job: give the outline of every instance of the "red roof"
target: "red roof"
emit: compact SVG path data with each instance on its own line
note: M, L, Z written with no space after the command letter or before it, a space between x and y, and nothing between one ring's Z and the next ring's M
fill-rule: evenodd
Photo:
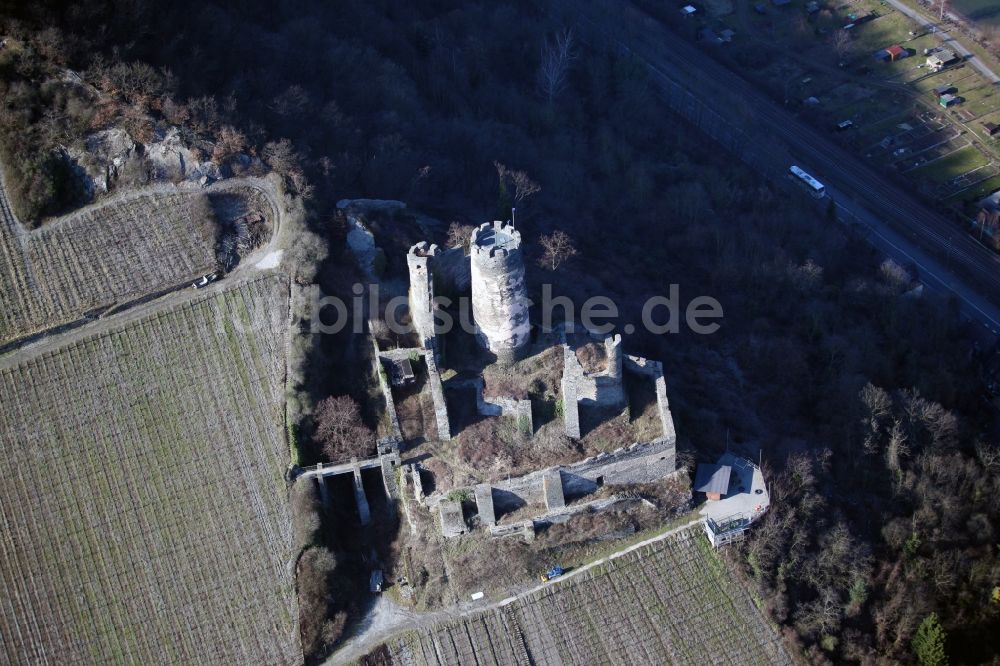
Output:
M905 49L899 45L892 45L885 50L894 58L895 58L906 53Z

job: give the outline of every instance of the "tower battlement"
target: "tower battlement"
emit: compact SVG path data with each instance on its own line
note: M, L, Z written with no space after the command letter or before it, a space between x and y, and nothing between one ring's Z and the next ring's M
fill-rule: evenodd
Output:
M473 231L470 244L471 253L482 258L487 258L505 260L513 254L519 254L521 247L521 235L510 222L495 221L491 223L484 223Z
M432 244L425 241L421 241L410 247L407 254L407 260L410 262L411 258L430 258L435 256L439 253L439 248L437 244Z

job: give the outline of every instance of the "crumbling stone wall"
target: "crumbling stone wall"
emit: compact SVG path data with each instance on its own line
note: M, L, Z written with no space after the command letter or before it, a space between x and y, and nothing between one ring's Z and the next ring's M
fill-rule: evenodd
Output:
M478 484L475 489L475 495L478 513L482 522L487 526L491 526L496 523L496 519L492 494L492 487L488 484Z
M663 372L663 367L661 362L630 355L625 358L625 369L649 377L654 383L658 412L663 430L662 438L672 443L676 441L676 431L669 404Z
M449 292L456 294L467 293L471 287L471 273L470 260L462 246L457 246L443 250L439 250L434 259L432 269L436 291Z
M517 359L528 343L530 331L524 267L520 234L511 223L496 222L481 225L472 233L470 262L473 316L479 331L481 342L503 362L511 362Z
M388 381L387 374L382 364L382 358L377 342L373 339L372 343L374 351L374 371L384 398L386 414L390 423L391 436L398 440L402 441L402 433L392 394L391 388Z
M505 397L493 397L485 398L484 393L484 381L481 377L472 379L452 380L449 385L456 387L469 386L475 390L477 407L477 413L484 416L506 416L514 418L520 426L530 435L534 430L531 399L517 399Z
M435 412L435 419L438 432L438 438L445 441L451 439L451 432L447 406L439 371L434 356L433 350L413 348L396 349L383 351L379 350L376 341L375 346L376 359L380 364L383 359L391 362L409 358L414 354L419 355L425 361L427 372L428 386L430 390ZM402 439L397 415L391 393L391 388L385 378L385 372L379 372L379 381L386 398L386 404L392 426L397 437Z
M662 439L650 443L638 443L611 453L603 453L580 462L537 471L521 476L498 482L492 485L491 497L494 515L516 510L526 505L550 506L554 510L559 503L555 488L557 477L560 483L562 497L580 497L591 493L603 486L626 485L652 483L676 473L675 443ZM428 504L433 505L443 499L442 495L435 494L428 499ZM477 494L481 491L476 487Z
M575 372L570 369L574 364L579 367L575 352L567 344L563 344L564 352L564 370L561 382L561 392L563 405L564 429L566 436L572 439L579 439L581 435L579 412L578 383L579 379L582 375L582 367L579 372Z

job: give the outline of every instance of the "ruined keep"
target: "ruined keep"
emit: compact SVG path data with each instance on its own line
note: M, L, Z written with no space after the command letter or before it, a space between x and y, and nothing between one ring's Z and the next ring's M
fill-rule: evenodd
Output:
M421 242L411 247L407 254L407 261L410 287L409 300L412 323L423 347L432 350L434 341L433 282L432 267L429 262L438 254L438 245Z
M521 246L521 237L512 224L496 221L491 224L485 223L473 231L470 244L471 281L473 318L479 330L480 341L503 362L515 361L528 342L530 330L525 280L525 271Z

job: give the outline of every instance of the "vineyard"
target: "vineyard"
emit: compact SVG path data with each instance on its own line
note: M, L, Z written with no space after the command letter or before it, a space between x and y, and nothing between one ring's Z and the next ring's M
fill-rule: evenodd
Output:
M0 361L0 596L0 663L64 664L301 663L294 584L291 524L284 474L289 459L282 424L288 286L284 277L272 275L251 280L98 334L18 363Z
M492 611L439 625L430 631L412 631L387 645L393 664L526 664L533 663L600 664L665 663L676 664L791 664L776 631L769 626L744 589L730 578L698 526L637 550Z
M78 319L91 310L125 302L186 281L214 269L216 261L216 226L205 194L164 190L152 190L83 209L29 232L20 228L0 192L0 343Z

